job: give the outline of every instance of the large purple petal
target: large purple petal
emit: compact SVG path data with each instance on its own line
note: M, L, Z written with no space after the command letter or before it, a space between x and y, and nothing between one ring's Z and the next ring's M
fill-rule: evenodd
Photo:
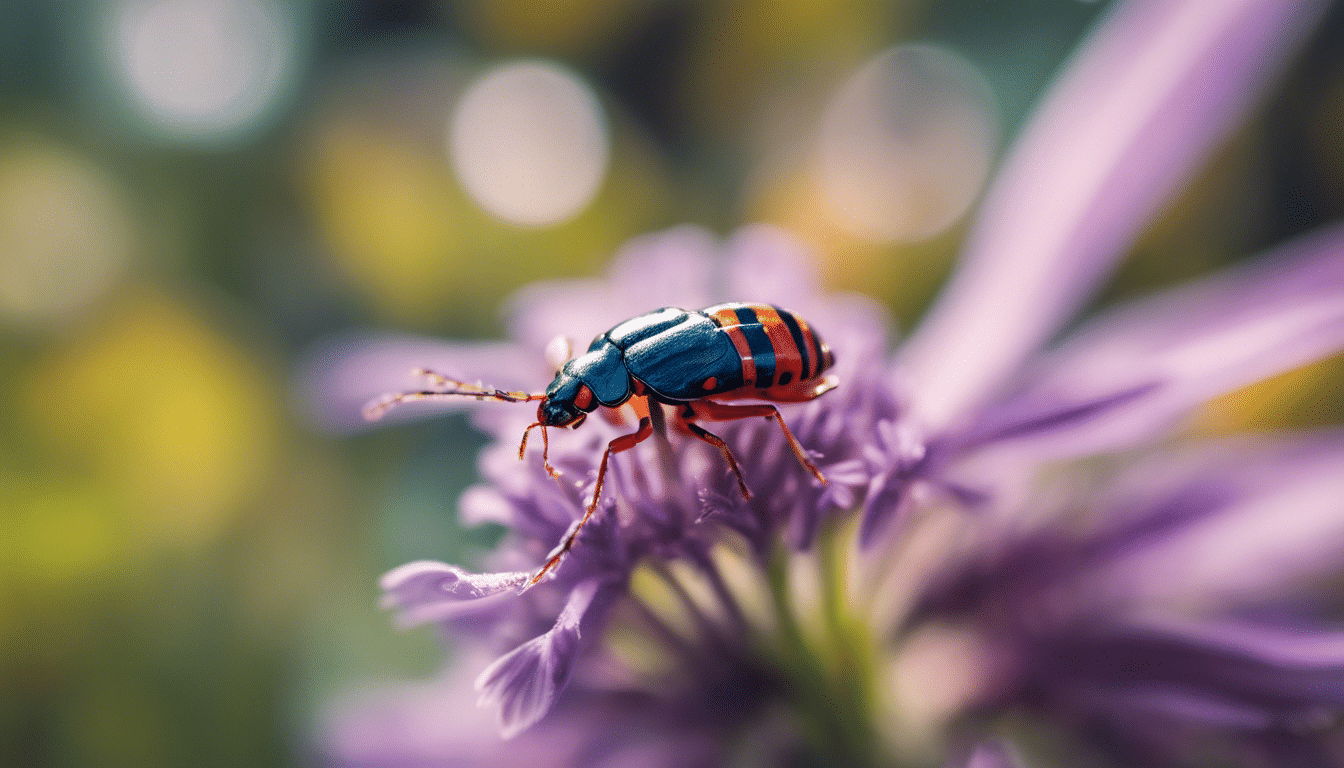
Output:
M930 426L944 426L992 393L1028 353L1051 336L1108 273L1144 225L1237 122L1313 22L1324 4L1315 0L1138 0L1116 4L1058 80L1018 141L989 192L954 280L901 355L918 417Z
M482 382L501 389L539 391L553 374L545 371L541 356L528 354L514 345L505 343L458 343L408 336L364 334L333 338L306 353L294 374L293 395L299 410L318 428L340 432L368 426L361 412L365 405L382 394L422 388L425 382L411 375L412 369L423 368L470 383ZM477 403L473 398L461 398L459 402L411 403L389 411L388 421L442 413Z
M1240 485L1243 498L1218 513L1181 528L1088 577L1096 589L1122 595L1134 603L1208 609L1280 597L1286 588L1296 588L1344 567L1344 471L1344 435L1334 432L1310 440L1286 441L1292 447L1262 463L1251 460L1226 465L1227 483Z
M940 574L926 583L911 620L931 615L993 617L1013 624L1025 619L1067 623L1099 612L1113 614L1152 611L1158 604L1220 608L1252 596L1276 596L1284 586L1344 565L1338 541L1344 534L1344 472L1344 432L1326 431L1276 438L1250 437L1204 442L1183 449L1155 452L1130 466L1103 487L1090 487L1083 496L1063 494L1054 499L1034 494L1001 514L978 514L968 529L965 553L948 559Z
M1095 703L1110 709L1162 715L1205 725L1239 729L1304 727L1324 709L1337 711L1344 706L1344 633L1312 627L1271 625L1242 622L1169 621L1089 628L1048 638L1041 648L1039 679L1066 690L1105 689Z
M1019 458L1027 452L1039 458L1059 458L1132 446L1171 429L1178 419L1206 400L1344 349L1344 225L1336 225L1296 240L1271 255L1244 266L1124 307L1091 323L1039 363L1018 395L986 412L963 438L965 447L1008 441Z

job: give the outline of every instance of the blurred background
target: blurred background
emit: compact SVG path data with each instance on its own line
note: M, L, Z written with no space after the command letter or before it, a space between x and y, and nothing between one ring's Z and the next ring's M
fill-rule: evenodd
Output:
M777 222L811 244L830 288L872 293L908 328L946 275L984 182L1045 84L1106 4L1063 0L836 1L506 0L335 3L322 0L0 0L0 699L0 764L19 766L302 766L305 737L324 700L361 680L432 675L445 653L429 630L398 634L375 608L379 573L418 557L470 563L499 533L458 527L455 498L474 477L479 438L459 416L359 435L326 434L294 406L293 369L316 342L360 328L471 340L499 336L503 299L535 278L594 275L628 236L689 221L726 233L744 222ZM1338 3L1269 100L1152 226L1097 305L1207 271L1344 213L1344 12ZM1196 429L1209 433L1338 422L1344 414L1344 363L1334 359L1223 398L1204 411Z

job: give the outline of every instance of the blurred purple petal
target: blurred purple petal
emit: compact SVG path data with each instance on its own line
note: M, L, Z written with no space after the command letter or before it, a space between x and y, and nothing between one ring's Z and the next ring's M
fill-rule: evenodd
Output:
M978 516L971 533L976 542L964 555L950 559L939 574L926 584L911 616L980 614L1018 621L1025 615L1068 622L1101 606L1106 613L1173 603L1187 609L1193 603L1222 607L1233 598L1276 592L1284 583L1337 567L1343 517L1340 491L1344 490L1344 432L1329 431L1271 439L1262 437L1209 441L1184 450L1157 452L1131 465L1106 486L1089 488L1086 500L1031 498L1032 509L1012 510L1002 518ZM1021 530L1021 516L1043 513L1057 523ZM1089 523L1075 518L1080 504L1088 510Z
M1041 458L1057 458L1128 447L1170 430L1181 417L1210 398L1344 350L1344 225L1337 225L1296 240L1270 256L1122 308L1091 323L1042 360L1020 394L987 413L964 439L971 445L1012 440L1023 442L1011 449L1020 456L1026 450Z
M293 394L299 410L318 428L333 431L347 431L368 427L361 410L368 402L383 394L422 388L426 382L410 373L420 367L470 383L481 381L500 389L539 391L553 374L545 371L541 356L528 355L511 343L456 343L419 337L364 334L329 339L307 353L295 373ZM388 411L385 421L405 420L460 409L477 403L473 398L461 398L461 402L409 403Z
M944 426L989 395L1021 360L1055 331L1103 279L1149 219L1231 129L1274 75L1325 4L1314 0L1139 0L1115 4L1053 87L1018 140L988 194L955 278L901 355L916 415L928 426Z
M1200 724L1239 729L1308 727L1323 709L1338 710L1344 706L1344 633L1311 627L1269 626L1244 622L1167 622L1084 628L1075 634L1065 633L1048 640L1038 661L1043 667L1039 677L1066 692L1096 691L1084 704L1128 715L1159 715Z
M1008 750L1004 745L995 740L982 740L971 747L952 757L945 763L945 768L1018 768L1022 764Z
M572 339L576 353L583 351L594 337L624 320L664 306L698 309L714 303L710 278L720 245L710 232L699 227L683 226L631 239L615 256L604 279L562 280L535 283L521 289L509 302L510 336L539 356L548 342L559 334Z
M567 682L582 648L580 625L591 609L601 609L612 596L608 587L606 597L599 597L603 586L599 580L593 579L579 585L572 590L553 628L544 634L525 643L494 662L481 673L475 684L479 696L479 706L496 709L502 736L510 738L529 728L548 712Z
M531 575L526 572L471 574L458 567L434 561L416 561L401 566L385 574L379 582L384 593L379 606L385 609L399 609L398 625L407 628L446 618L456 605L516 589L522 586Z
M1288 450L1261 463L1251 458L1227 465L1228 482L1242 485L1242 498L1219 513L1200 520L1142 548L1092 577L1097 584L1155 606L1168 605L1214 607L1276 597L1285 589L1339 567L1344 551L1344 468L1344 435L1334 432L1308 440L1288 442L1302 450Z
M820 282L815 262L805 246L786 231L768 225L750 225L738 230L727 242L725 248L729 256L722 285L726 285L726 292L720 292L714 301L767 301L798 311L809 309L817 300L817 287Z

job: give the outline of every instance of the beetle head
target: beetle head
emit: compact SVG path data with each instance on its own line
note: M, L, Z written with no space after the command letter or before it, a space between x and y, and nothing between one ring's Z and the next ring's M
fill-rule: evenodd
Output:
M538 420L541 425L559 427L578 426L587 414L597 407L591 389L578 378L561 371L547 389L546 396L538 406Z

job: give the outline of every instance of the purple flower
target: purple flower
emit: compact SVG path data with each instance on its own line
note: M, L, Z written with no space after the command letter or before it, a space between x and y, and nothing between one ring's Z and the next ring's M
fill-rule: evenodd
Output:
M1092 755L1155 766L1211 756L1255 764L1323 765L1340 759L1328 728L1344 706L1344 643L1308 614L1284 618L1315 578L1341 566L1344 436L1317 434L1158 447L1188 413L1211 397L1344 349L1344 226L1321 229L1235 270L1117 309L1042 349L1109 271L1145 222L1243 115L1320 11L1319 2L1142 0L1115 5L1046 98L987 195L960 269L930 316L889 360L883 314L860 296L823 297L796 244L780 231L749 226L721 245L700 229L682 228L634 240L615 258L606 279L536 284L511 304L511 345L432 345L415 340L338 342L317 363L328 423L352 423L366 399L408 386L403 372L418 367L503 388L539 391L549 378L545 349L558 332L581 343L624 319L663 305L697 308L728 300L777 302L807 318L834 348L840 388L782 413L830 483L821 487L796 461L774 424L738 421L714 426L742 460L749 501L719 456L701 443L666 433L612 459L598 512L550 579L521 594L516 589L585 511L604 445L634 425L594 416L580 430L554 430L549 448L558 483L532 454L521 465L514 454L532 409L499 403L409 404L394 414L471 406L474 423L496 439L479 461L484 481L461 499L464 520L504 524L510 532L478 575L442 563L412 563L386 575L384 604L407 626L432 622L470 649L440 683L338 707L323 745L332 762L356 765L559 764L679 765L928 762L945 753L965 767L1013 765L1015 753L991 736L1015 713L1049 725ZM459 722L467 672L509 742Z

